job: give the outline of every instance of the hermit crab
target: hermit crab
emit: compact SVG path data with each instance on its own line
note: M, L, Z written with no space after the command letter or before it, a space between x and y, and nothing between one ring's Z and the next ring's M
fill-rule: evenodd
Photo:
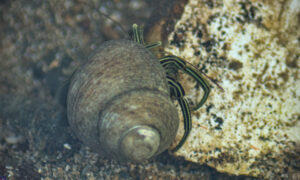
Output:
M203 75L195 67L176 56L167 56L157 59L149 49L159 46L160 42L145 44L143 37L143 29L134 23L132 37L134 41L122 40L115 40L106 42L99 46L97 50L91 56L84 60L84 64L76 70L71 79L68 92L67 105L67 112L69 124L79 139L96 151L108 157L122 161L127 161L140 162L151 158L166 150L174 140L178 129L179 119L176 107L172 101L171 97L177 100L181 108L184 120L184 134L181 140L172 151L177 151L184 143L191 129L191 111L186 99L184 89L173 77L171 69L176 69L188 74L197 81L204 91L201 101L197 103L193 110L200 108L206 101L210 91L210 87Z

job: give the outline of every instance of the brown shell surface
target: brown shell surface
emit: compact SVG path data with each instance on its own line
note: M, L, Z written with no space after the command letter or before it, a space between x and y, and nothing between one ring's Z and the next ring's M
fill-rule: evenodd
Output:
M111 100L116 99L123 94L129 93L132 91L144 89L149 90L153 90L153 92L170 99L169 94L169 89L167 84L165 71L155 56L143 46L134 42L125 40L114 40L102 44L94 54L86 62L86 63L75 72L71 80L68 95L68 119L71 127L79 139L97 151L101 150L99 142L99 134L98 130L99 124L99 117L104 109L109 105ZM172 117L175 121L179 121L175 106Z

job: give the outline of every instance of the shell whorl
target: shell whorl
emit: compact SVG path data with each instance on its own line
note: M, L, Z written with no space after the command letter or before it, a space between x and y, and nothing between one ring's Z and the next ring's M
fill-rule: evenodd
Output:
M153 54L141 45L131 41L121 40L116 41L110 41L101 45L96 52L81 68L76 71L71 80L68 95L67 107L68 113L68 119L71 127L76 134L78 138L93 149L108 156L119 160L134 161L139 162L152 157L165 150L172 142L175 137L178 127L179 120L177 111L169 96L169 88L167 84L165 72Z
M102 112L99 129L100 135L100 142L108 148L106 153L116 157L113 158L124 160L130 160L139 162L158 154L167 148L172 141L170 141L176 133L179 123L173 122L176 118L176 109L174 109L171 101L158 91L148 90L142 89L144 90L135 90L116 99ZM129 159L127 156L120 157L120 152L124 155L133 154L133 152L141 154L135 160L135 155L131 155ZM123 138L130 133L132 135L136 135L135 138ZM137 140L134 142L126 144L123 140ZM114 152L113 149L118 149L119 151ZM133 151L128 153L128 150L132 150ZM131 146L133 145L142 145L140 146ZM125 146L126 152L123 151ZM147 145L147 147L143 147L143 145ZM146 148L147 150L143 152ZM135 128L139 127L139 129Z

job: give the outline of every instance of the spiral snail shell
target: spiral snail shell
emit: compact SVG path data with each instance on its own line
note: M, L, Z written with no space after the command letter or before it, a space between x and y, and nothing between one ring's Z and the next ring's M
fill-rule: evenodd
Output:
M143 46L133 41L121 40L113 40L102 44L94 54L86 62L86 63L75 72L71 80L68 93L67 104L67 109L69 124L79 139L94 150L111 158L123 161L127 161L140 162L155 156L168 148L174 139L178 128L179 119L177 111L171 100L165 72L156 57L147 49Z

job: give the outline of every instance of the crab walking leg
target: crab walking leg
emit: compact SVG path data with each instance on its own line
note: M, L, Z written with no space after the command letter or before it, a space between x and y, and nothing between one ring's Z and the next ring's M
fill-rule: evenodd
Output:
M204 92L204 94L202 98L198 104L197 104L195 108L194 106L192 110L198 110L206 101L208 97L210 92L210 88L208 83L204 77L203 79L203 76L193 68L192 67L188 67L187 69L186 67L186 72L190 75L195 78L202 88Z
M185 92L181 85L175 81L175 80L170 77L167 77L167 80L171 90L171 94L176 98L181 108L184 120L184 134L181 140L180 141L172 151L173 152L175 152L182 147L182 146L185 142L191 130L192 126L192 121L189 107L187 102L185 98L184 97Z
M178 57L174 56L167 56L160 59L160 63L161 63L163 67L165 67L169 65L174 65L179 69L193 77L200 85L202 88L204 92L204 94L201 100L200 101L192 110L196 110L200 108L206 101L208 97L210 92L210 88L208 83L204 77L200 74L202 73L194 67L195 66L189 65L183 60Z

